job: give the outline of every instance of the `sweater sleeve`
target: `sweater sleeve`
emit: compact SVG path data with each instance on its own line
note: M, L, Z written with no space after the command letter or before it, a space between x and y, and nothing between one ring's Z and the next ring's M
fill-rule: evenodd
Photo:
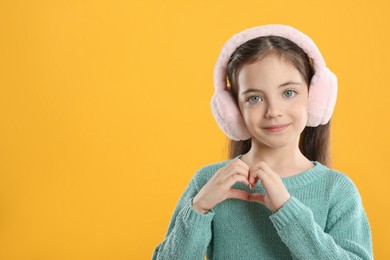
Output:
M211 229L211 223L215 213L211 209L208 213L203 214L193 209L192 204L192 200L199 191L196 182L195 176L190 182L178 202L171 218L169 226L165 238L155 249L152 256L152 260L163 259L204 259L212 236Z
M360 195L356 187L347 176L340 188L342 189L342 196L335 197L334 205L329 209L328 217L326 226L324 231L315 221L311 209L299 201L296 197L292 196L279 210L271 215L270 218L283 242L287 245L292 255L296 259L329 259L336 260L341 259L345 260L350 259L373 259L372 242L371 230L368 221L362 202Z

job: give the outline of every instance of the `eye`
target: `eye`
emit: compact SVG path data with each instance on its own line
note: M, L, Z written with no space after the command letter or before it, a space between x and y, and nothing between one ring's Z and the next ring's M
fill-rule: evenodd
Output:
M259 101L260 97L258 96L254 96L250 97L247 101L249 101L249 103L257 103ZM254 102L251 102L252 101Z
M293 90L286 90L284 93L286 97L291 97L295 96L296 93L297 95L297 92Z

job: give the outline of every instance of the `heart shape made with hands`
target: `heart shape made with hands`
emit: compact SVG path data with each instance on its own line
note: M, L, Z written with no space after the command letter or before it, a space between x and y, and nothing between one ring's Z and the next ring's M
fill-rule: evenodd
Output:
M267 194L253 193L248 195L248 200L254 202L260 203L264 205L274 212L280 209L291 197L285 186L282 181L279 175L270 168L266 163L261 161L255 165L249 168L248 175L248 179L251 191L253 190L259 180L260 180Z
M274 212L280 209L291 197L278 174L273 171L265 162L260 162L251 167L239 158L237 158L224 167L221 167L200 190L195 196L192 201L193 207L200 212L204 213L207 212L218 204L226 199L238 199L262 204ZM265 190L265 194L259 193L250 193L245 190L232 188L235 183L241 182L246 185L250 185L250 189L253 190L259 180L260 180Z

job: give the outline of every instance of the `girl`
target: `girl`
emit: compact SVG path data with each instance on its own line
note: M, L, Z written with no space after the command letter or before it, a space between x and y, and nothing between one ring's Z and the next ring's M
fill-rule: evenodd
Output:
M337 78L327 67L317 47L309 37L291 26L271 24L251 28L235 35L225 43L215 67L214 81L216 90L211 102L212 112L219 126L230 139L230 159L204 166L196 172L175 208L165 239L154 250L153 259L203 259L207 253L207 259L373 259L371 231L358 189L347 175L330 168L329 140L330 120L335 105L337 92Z

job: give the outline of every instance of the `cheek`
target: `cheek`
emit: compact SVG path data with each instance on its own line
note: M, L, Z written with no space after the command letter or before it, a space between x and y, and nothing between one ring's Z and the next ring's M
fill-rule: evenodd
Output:
M250 124L253 121L259 120L259 114L260 116L263 112L262 108L254 105L255 106L241 106L240 110L243 117L246 123Z
M296 118L300 118L303 120L301 121L307 122L308 118L308 105L307 100L303 102L297 102L293 104L290 108L291 113L293 113Z

